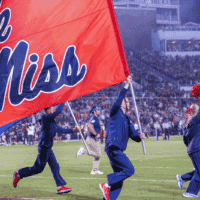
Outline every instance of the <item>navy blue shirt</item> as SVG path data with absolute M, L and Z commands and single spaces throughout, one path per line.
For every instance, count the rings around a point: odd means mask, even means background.
M 190 154 L 200 151 L 200 113 L 197 114 L 197 115 L 193 117 L 189 123 L 187 128 L 186 131 L 186 132 L 183 137 L 184 143 L 185 143 L 187 147 L 187 151 L 189 155 Z
M 61 133 L 73 133 L 73 130 L 71 129 L 65 129 L 57 125 L 55 118 L 61 113 L 64 106 L 64 102 L 62 105 L 61 103 L 53 114 L 46 114 L 42 116 L 41 122 L 42 130 L 41 128 L 41 133 L 39 137 L 39 142 L 38 147 L 46 146 L 47 147 L 51 148 L 53 145 L 53 138 L 55 137 L 56 133 L 56 132 Z
M 118 97 L 112 106 L 110 113 L 110 117 L 107 125 L 106 132 L 105 146 L 105 150 L 111 146 L 115 146 L 119 147 L 122 151 L 125 151 L 129 138 L 137 142 L 140 142 L 141 140 L 139 136 L 139 133 L 135 130 L 133 122 L 132 122 L 128 116 L 124 114 L 121 108 L 121 104 L 126 94 L 127 90 L 128 89 L 123 88 L 120 93 Z
M 88 123 L 93 125 L 96 132 L 98 135 L 100 132 L 100 128 L 101 130 L 100 123 L 98 117 L 97 118 L 94 114 L 90 119 L 89 121 L 90 122 Z M 94 134 L 90 132 L 89 127 L 88 130 L 87 136 L 94 137 L 96 136 Z

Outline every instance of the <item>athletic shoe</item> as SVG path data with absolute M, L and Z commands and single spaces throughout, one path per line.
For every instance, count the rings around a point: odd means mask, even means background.
M 106 183 L 101 183 L 103 184 L 99 184 L 99 187 L 102 192 L 103 195 L 106 200 L 110 200 L 109 194 L 110 192 L 110 187 L 106 187 L 105 184 Z
M 92 174 L 102 174 L 104 173 L 98 170 L 93 170 L 89 173 Z
M 194 194 L 185 192 L 183 195 L 184 197 L 191 198 L 199 198 L 200 196 L 198 196 Z
M 176 177 L 177 179 L 178 185 L 181 191 L 183 188 L 183 186 L 184 182 L 181 177 L 181 175 L 177 175 Z
M 20 177 L 18 173 L 16 172 L 14 172 L 13 177 L 13 185 L 16 189 L 18 183 L 20 179 Z
M 68 188 L 64 186 L 61 186 L 60 189 L 57 189 L 57 194 L 67 193 L 71 191 L 72 189 L 73 188 Z
M 102 174 L 104 173 L 98 170 L 92 170 L 90 174 L 94 175 L 95 174 Z
M 84 148 L 82 147 L 80 147 L 76 155 L 76 158 L 79 158 L 77 157 L 83 154 L 83 152 Z

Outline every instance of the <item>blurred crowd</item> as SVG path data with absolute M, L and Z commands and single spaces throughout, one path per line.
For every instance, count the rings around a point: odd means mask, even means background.
M 198 100 L 196 100 L 192 97 L 191 92 L 180 90 L 175 86 L 153 74 L 151 70 L 147 70 L 147 66 L 150 65 L 155 68 L 166 73 L 167 75 L 171 76 L 176 80 L 187 85 L 198 84 L 200 72 L 198 68 L 200 61 L 200 56 L 182 57 L 184 58 L 178 57 L 173 58 L 168 56 L 160 56 L 153 52 L 149 52 L 145 51 L 141 52 L 126 50 L 126 54 L 130 70 L 134 83 L 134 88 L 142 130 L 148 138 L 157 134 L 164 137 L 166 140 L 168 135 L 182 135 L 185 122 L 185 118 L 188 108 L 193 103 L 198 103 Z M 87 124 L 91 115 L 90 111 L 93 106 L 101 106 L 101 111 L 100 120 L 105 132 L 110 110 L 110 109 L 117 96 L 124 84 L 122 83 L 85 96 L 69 102 L 78 123 L 85 137 L 87 133 Z M 21 143 L 25 145 L 32 145 L 37 142 L 41 131 L 41 129 L 39 121 L 44 113 L 43 110 L 22 120 L 14 126 L 5 131 L 0 137 L 0 143 L 13 144 Z M 69 109 L 66 104 L 61 114 L 56 119 L 58 124 L 64 128 L 70 128 L 75 126 L 75 123 Z M 138 129 L 138 123 L 130 90 L 127 94 L 130 101 L 131 105 L 128 115 L 132 118 L 135 124 L 135 128 Z M 80 140 L 81 136 L 77 133 L 63 135 L 59 141 L 66 140 Z
M 142 66 L 140 65 L 147 66 L 150 68 L 153 68 L 176 81 L 181 85 L 189 85 L 191 86 L 195 84 L 199 84 L 200 82 L 200 67 L 199 69 L 200 61 L 200 55 L 190 56 L 180 57 L 182 56 L 174 56 L 176 57 L 161 55 L 152 51 L 134 51 L 128 50 L 126 51 L 128 55 L 127 57 L 129 61 L 133 63 L 133 65 Z M 140 66 L 139 69 L 141 68 Z M 144 81 L 144 76 L 143 79 Z

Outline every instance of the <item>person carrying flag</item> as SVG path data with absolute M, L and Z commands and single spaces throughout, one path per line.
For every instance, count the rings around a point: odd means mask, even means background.
M 44 169 L 45 168 L 47 161 L 49 165 L 55 180 L 57 187 L 57 194 L 67 193 L 71 191 L 73 189 L 65 187 L 66 183 L 61 176 L 59 172 L 60 167 L 52 150 L 53 143 L 53 139 L 55 136 L 56 132 L 65 133 L 71 133 L 81 131 L 76 127 L 72 129 L 65 129 L 61 127 L 58 126 L 55 120 L 56 116 L 57 116 L 62 112 L 64 105 L 64 103 L 58 106 L 56 110 L 55 111 L 54 107 L 49 107 L 44 110 L 46 114 L 42 116 L 41 122 L 42 130 L 41 128 L 41 133 L 39 137 L 38 150 L 38 154 L 35 162 L 33 166 L 31 167 L 27 167 L 19 169 L 18 168 L 18 172 L 14 172 L 13 179 L 13 186 L 16 188 L 19 181 L 24 178 L 30 176 L 40 173 L 44 170 Z
M 99 120 L 100 112 L 101 108 L 97 106 L 94 106 L 91 110 L 90 112 L 93 114 L 89 121 L 88 130 L 86 141 L 87 143 L 90 147 L 92 151 L 90 151 L 90 156 L 92 156 L 94 157 L 93 164 L 93 168 L 91 172 L 91 174 L 102 174 L 104 173 L 98 170 L 100 162 L 101 150 L 99 139 L 100 137 L 101 126 Z M 88 152 L 81 146 L 78 151 L 76 157 L 77 157 L 83 154 L 88 154 Z
M 127 82 L 124 87 L 121 91 L 118 97 L 112 106 L 109 119 L 107 126 L 106 133 L 105 147 L 105 151 L 109 158 L 111 166 L 112 166 L 114 173 L 109 174 L 107 175 L 108 181 L 107 183 L 103 183 L 99 185 L 104 197 L 104 200 L 116 200 L 120 193 L 123 185 L 123 181 L 134 174 L 135 170 L 131 162 L 124 152 L 127 146 L 129 138 L 139 143 L 145 137 L 144 133 L 139 133 L 135 130 L 133 122 L 129 119 L 131 118 L 126 115 L 126 113 L 129 109 L 130 105 L 128 100 L 125 96 L 132 81 L 132 77 L 128 75 Z

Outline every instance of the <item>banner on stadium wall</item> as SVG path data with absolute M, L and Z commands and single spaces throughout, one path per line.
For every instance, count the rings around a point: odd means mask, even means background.
M 112 0 L 45 0 L 26 0 L 22 1 L 16 0 L 8 1 L 0 0 L 0 101 L 0 127 L 17 120 L 33 114 L 47 107 L 56 105 L 108 87 L 119 83 L 125 80 L 129 73 L 117 22 L 113 5 Z

